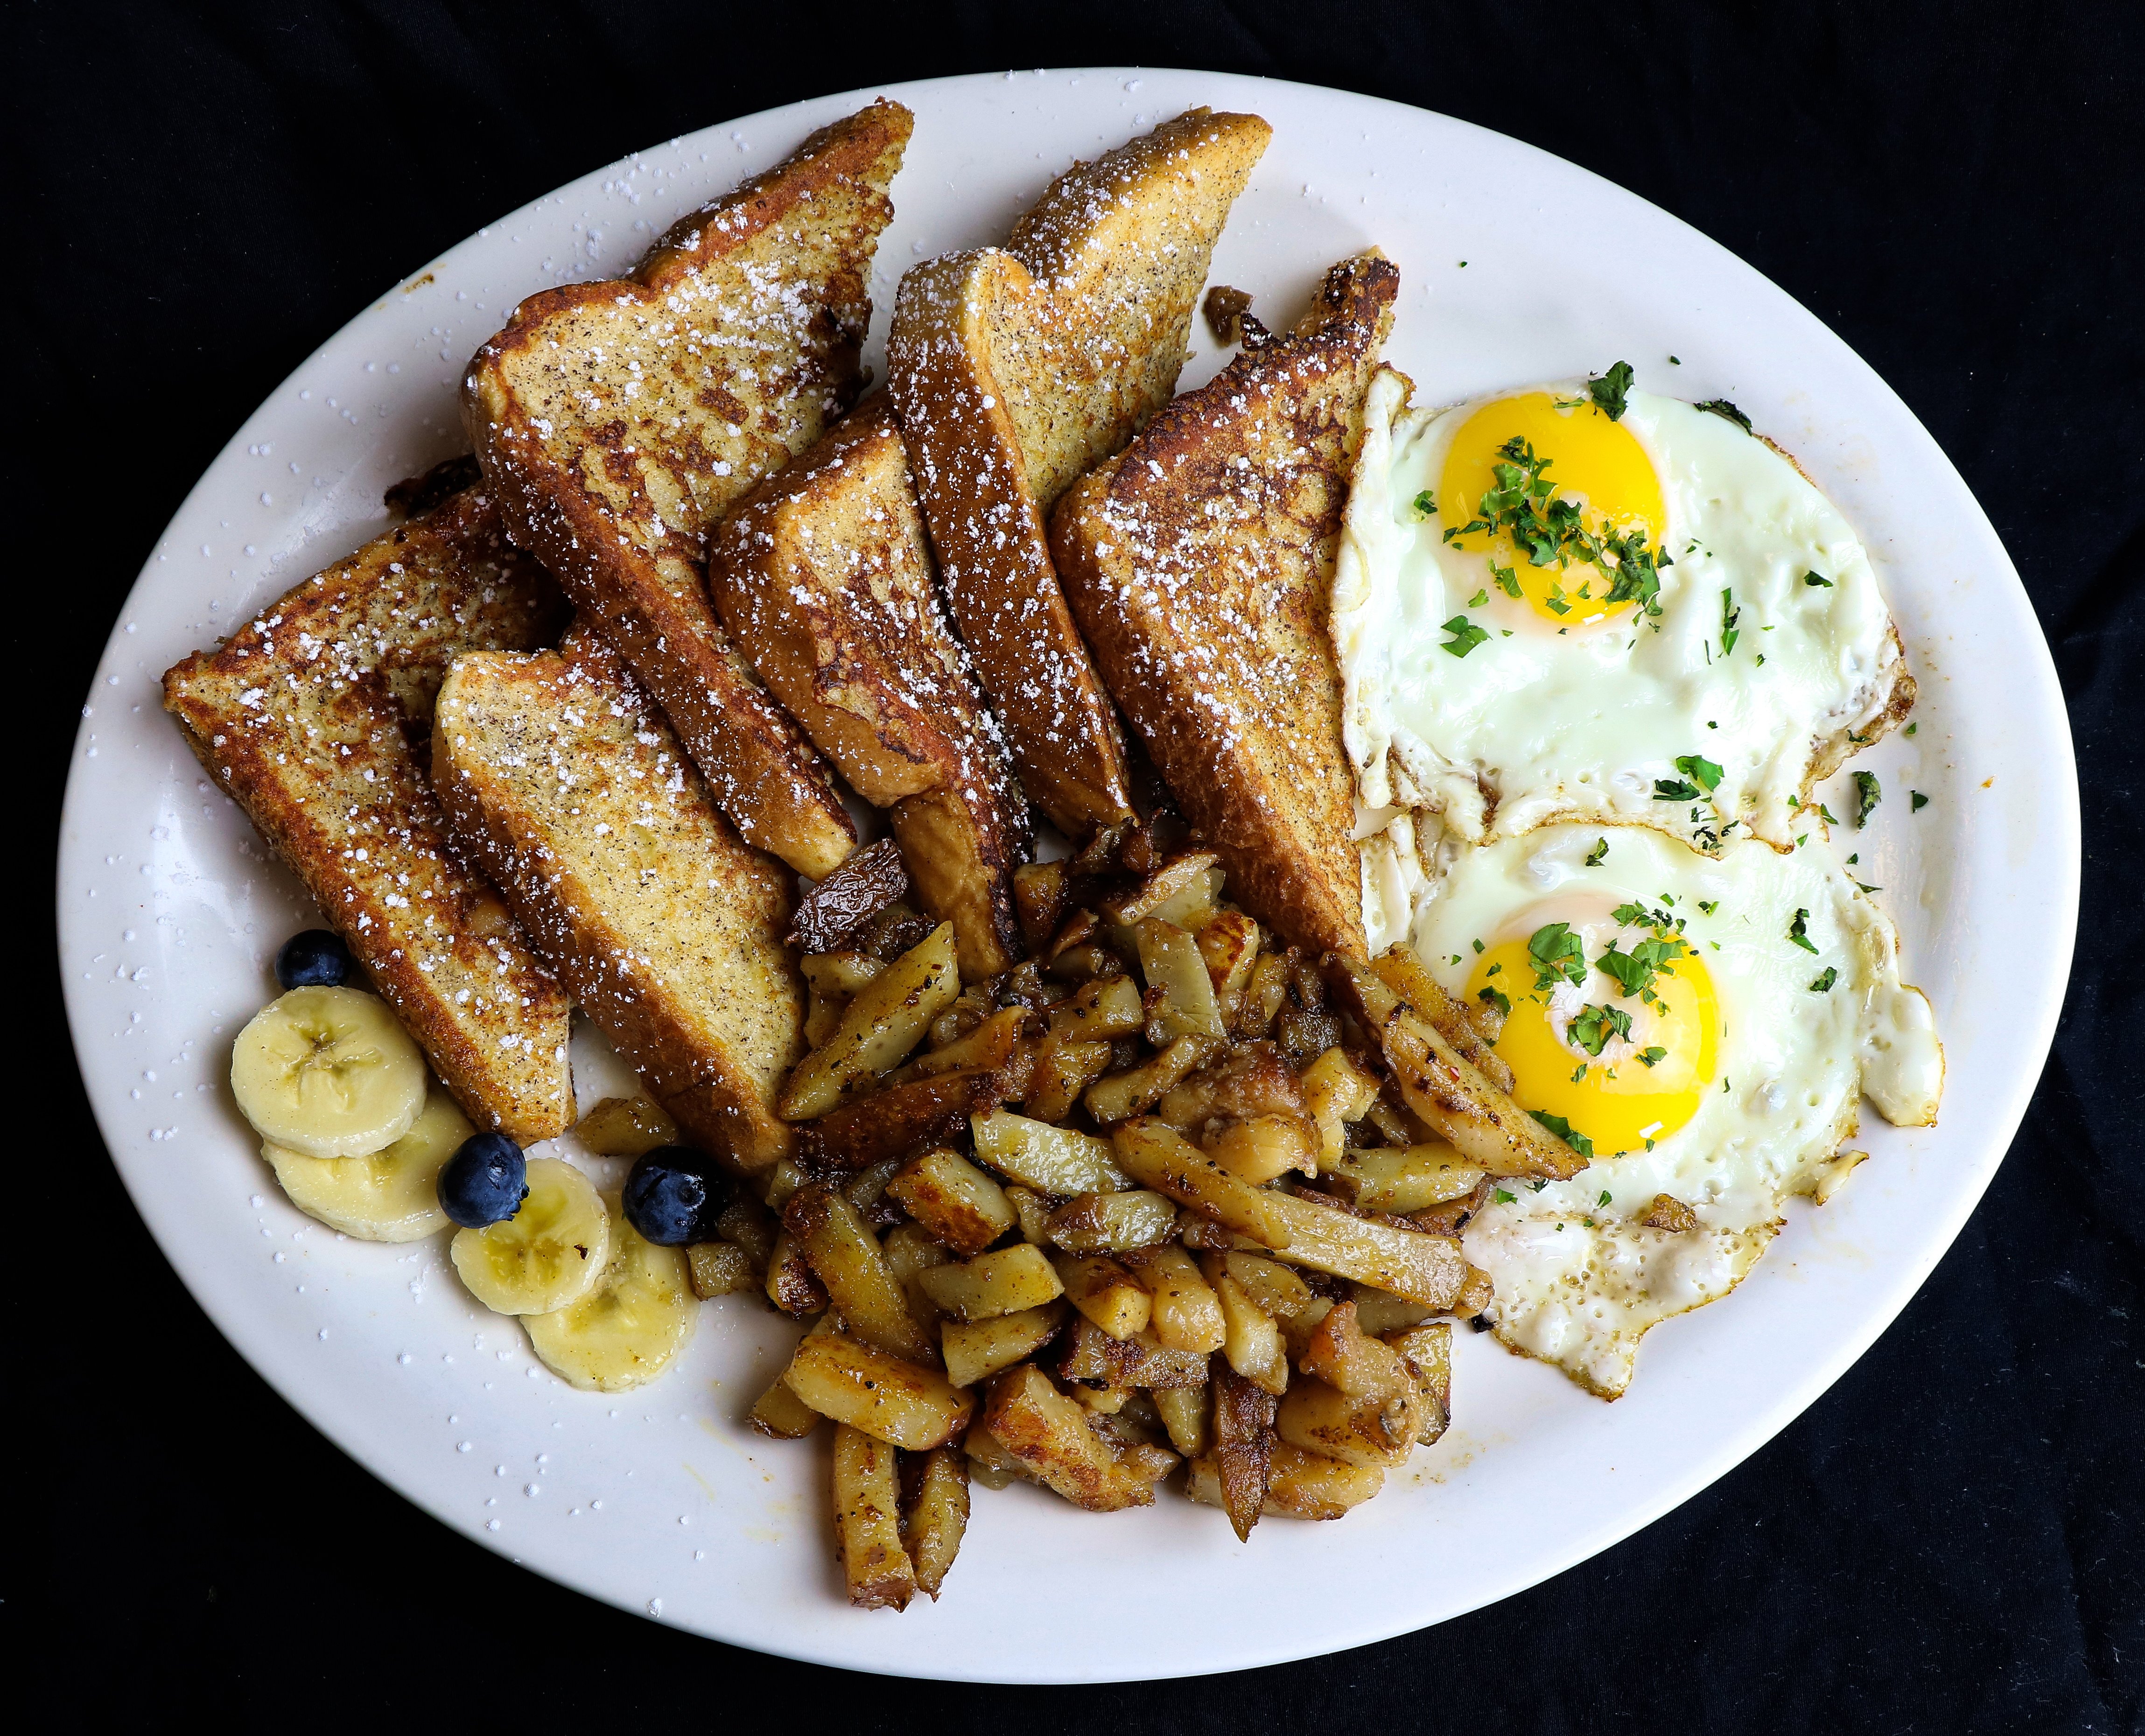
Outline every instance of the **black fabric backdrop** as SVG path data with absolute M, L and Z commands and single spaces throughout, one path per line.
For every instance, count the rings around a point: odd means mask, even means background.
M 1978 1212 L 1906 1314 L 1829 1395 L 1739 1470 L 1627 1543 L 1498 1608 L 1390 1644 L 1240 1677 L 1072 1692 L 882 1684 L 728 1649 L 615 1612 L 519 1570 L 435 1525 L 319 1438 L 239 1360 L 190 1301 L 130 1208 L 97 1140 L 57 1015 L 57 964 L 39 940 L 12 1132 L 37 1215 L 17 1218 L 10 1262 L 51 1261 L 10 1308 L 12 1433 L 29 1437 L 9 1503 L 8 1625 L 45 1635 L 17 1669 L 69 1702 L 72 1722 L 259 1727 L 471 1717 L 531 1728 L 654 1712 L 698 1725 L 757 1710 L 794 1726 L 1252 1730 L 1345 1722 L 1376 1729 L 2134 1731 L 2145 1701 L 2145 1331 L 2141 1326 L 2140 803 L 2138 729 L 2145 685 L 2144 9 L 1985 4 L 1685 5 L 1120 3 L 1055 9 L 907 5 L 843 17 L 799 7 L 761 24 L 716 4 L 472 4 L 7 7 L 7 158 L 26 226 L 6 293 L 18 366 L 11 678 L 42 698 L 22 735 L 43 837 L 54 835 L 73 716 L 107 628 L 153 539 L 229 432 L 295 364 L 401 274 L 521 201 L 642 144 L 795 97 L 902 78 L 1070 61 L 1204 67 L 1318 82 L 1424 105 L 1517 136 L 1599 172 L 1692 221 L 1826 318 L 1902 395 L 1963 471 L 2023 573 L 2072 704 L 2086 808 L 2085 922 L 2066 1016 L 2028 1121 Z M 43 930 L 52 857 L 26 850 L 25 933 Z M 1296 1599 L 1349 1593 L 1302 1584 L 1277 1589 L 1276 1628 Z

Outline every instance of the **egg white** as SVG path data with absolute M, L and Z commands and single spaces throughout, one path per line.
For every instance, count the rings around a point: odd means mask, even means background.
M 1727 822 L 1784 850 L 1799 829 L 1793 804 L 1859 744 L 1888 726 L 1904 674 L 1899 640 L 1864 549 L 1845 520 L 1784 456 L 1733 422 L 1679 400 L 1633 390 L 1621 420 L 1652 462 L 1666 509 L 1658 617 L 1606 619 L 1598 605 L 1580 604 L 1566 623 L 1553 623 L 1496 589 L 1484 555 L 1446 545 L 1443 511 L 1419 512 L 1417 497 L 1436 489 L 1455 435 L 1485 400 L 1445 410 L 1409 410 L 1406 377 L 1386 369 L 1374 381 L 1337 562 L 1331 624 L 1344 686 L 1344 741 L 1369 809 L 1430 808 L 1461 839 L 1512 836 L 1570 816 L 1651 825 L 1685 838 Z M 1679 778 L 1676 759 L 1695 754 L 1722 768 L 1719 786 L 1704 808 L 1656 799 L 1656 782 Z M 1463 657 L 1444 649 L 1456 614 L 1490 634 Z M 1582 380 L 1538 388 L 1560 398 L 1585 399 Z M 1568 588 L 1605 582 L 1589 567 L 1564 575 Z M 1732 651 L 1724 634 L 1728 591 L 1739 614 Z
M 1560 906 L 1608 908 L 1629 900 L 1673 911 L 1714 982 L 1722 1027 L 1714 1078 L 1693 1118 L 1647 1150 L 1600 1157 L 1565 1182 L 1506 1181 L 1464 1231 L 1466 1256 L 1491 1274 L 1496 1299 L 1487 1316 L 1508 1346 L 1556 1365 L 1591 1391 L 1613 1398 L 1628 1385 L 1640 1339 L 1657 1321 L 1724 1296 L 1750 1271 L 1779 1226 L 1785 1198 L 1824 1191 L 1854 1159 L 1842 1153 L 1865 1091 L 1888 1120 L 1910 1125 L 1933 1122 L 1942 1082 L 1943 1058 L 1925 997 L 1899 981 L 1895 930 L 1818 838 L 1784 856 L 1752 841 L 1734 841 L 1708 857 L 1649 829 L 1565 823 L 1476 847 L 1446 847 L 1420 873 L 1406 922 L 1415 948 L 1451 992 L 1464 992 L 1478 939 L 1491 946 Z M 1692 1207 L 1700 1227 L 1679 1233 L 1640 1222 L 1660 1193 Z M 1814 954 L 1789 938 L 1799 910 Z M 1586 994 L 1604 1002 L 1615 988 L 1597 977 Z M 1812 986 L 1828 967 L 1838 973 L 1829 991 Z M 1585 862 L 1605 838 L 1608 850 L 1597 866 Z

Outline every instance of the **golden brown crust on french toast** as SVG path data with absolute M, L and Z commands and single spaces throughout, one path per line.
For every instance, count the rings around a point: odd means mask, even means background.
M 710 542 L 708 583 L 719 616 L 741 651 L 854 790 L 889 813 L 923 908 L 955 926 L 963 979 L 978 981 L 1007 969 L 1020 953 L 1010 878 L 1029 850 L 1026 804 L 964 649 L 945 620 L 903 440 L 883 395 L 867 401 L 786 469 L 764 480 L 733 510 Z
M 815 878 L 829 872 L 853 848 L 856 835 L 824 764 L 729 644 L 708 603 L 701 575 L 708 533 L 739 494 L 812 443 L 856 395 L 872 255 L 893 207 L 886 194 L 913 125 L 908 110 L 883 100 L 813 135 L 786 161 L 672 226 L 627 279 L 564 286 L 528 297 L 474 360 L 462 393 L 464 420 L 516 541 L 538 553 L 658 699 L 720 805 L 747 839 Z
M 1206 386 L 1172 400 L 1126 451 L 1077 483 L 1059 504 L 1052 527 L 1058 567 L 1103 675 L 1190 820 L 1222 856 L 1232 894 L 1253 915 L 1305 948 L 1364 954 L 1359 864 L 1353 843 L 1354 787 L 1340 731 L 1341 690 L 1327 629 L 1335 550 L 1369 381 L 1391 319 L 1398 271 L 1372 252 L 1336 265 L 1296 331 L 1240 356 Z
M 718 810 L 660 713 L 600 636 L 579 624 L 556 653 L 480 654 L 457 660 L 440 691 L 434 739 L 434 777 L 457 843 L 487 868 L 541 951 L 657 1099 L 695 1142 L 746 1170 L 765 1166 L 788 1151 L 790 1132 L 772 1110 L 776 1088 L 802 1052 L 803 992 L 781 937 L 790 914 L 789 878 L 777 863 L 742 843 Z
M 300 878 L 471 1118 L 526 1143 L 555 1136 L 571 1123 L 575 1109 L 567 1055 L 570 1002 L 491 886 L 448 848 L 445 823 L 429 783 L 427 739 L 437 688 L 456 654 L 488 648 L 521 649 L 551 643 L 565 622 L 566 607 L 549 574 L 507 542 L 489 493 L 472 489 L 384 535 L 280 598 L 219 649 L 195 654 L 165 674 L 165 701 L 214 781 L 237 801 L 271 847 Z
M 911 269 L 900 284 L 888 349 L 890 381 L 948 597 L 1032 798 L 1063 830 L 1075 835 L 1132 816 L 1122 740 L 1052 569 L 1046 520 L 1057 498 L 1087 468 L 1122 446 L 1172 392 L 1214 241 L 1272 131 L 1259 117 L 1197 109 L 1059 178 L 1016 227 L 1006 246 L 947 256 Z

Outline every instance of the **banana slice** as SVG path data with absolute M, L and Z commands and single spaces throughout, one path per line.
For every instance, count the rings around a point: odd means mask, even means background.
M 384 1002 L 371 994 L 346 987 L 311 987 L 291 990 L 263 1008 L 240 1033 L 234 1045 L 230 1080 L 239 1108 L 263 1138 L 294 1153 L 314 1158 L 344 1158 L 381 1152 L 408 1132 L 425 1105 L 429 1076 L 422 1054 Z
M 403 1137 L 383 1151 L 361 1157 L 320 1158 L 308 1157 L 269 1142 L 261 1149 L 286 1193 L 301 1210 L 327 1226 L 360 1240 L 396 1243 L 416 1241 L 449 1226 L 450 1221 L 438 1204 L 437 1188 L 440 1171 L 475 1129 L 450 1095 L 435 1085 L 417 1120 Z
M 539 1358 L 575 1387 L 585 1390 L 615 1392 L 640 1385 L 662 1374 L 689 1341 L 699 1311 L 684 1250 L 654 1245 L 642 1237 L 613 1206 L 611 1259 L 592 1291 L 580 1301 L 555 1312 L 526 1316 L 523 1321 Z
M 482 1229 L 463 1228 L 449 1245 L 452 1260 L 466 1287 L 485 1306 L 504 1315 L 545 1315 L 565 1307 L 590 1294 L 604 1274 L 615 1247 L 611 1215 L 593 1183 L 579 1169 L 560 1160 L 540 1158 L 526 1162 L 527 1196 L 515 1217 Z

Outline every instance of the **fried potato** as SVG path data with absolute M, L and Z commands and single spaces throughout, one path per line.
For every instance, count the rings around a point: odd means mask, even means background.
M 1305 1106 L 1319 1132 L 1319 1167 L 1323 1170 L 1340 1159 L 1346 1147 L 1345 1123 L 1362 1119 L 1377 1099 L 1381 1083 L 1342 1049 L 1336 1047 L 1326 1049 L 1304 1072 L 1301 1082 Z
M 1150 990 L 1160 992 L 1162 1003 L 1145 1026 L 1149 1040 L 1167 1043 L 1188 1036 L 1221 1041 L 1227 1031 L 1205 961 L 1192 935 L 1184 928 L 1152 916 L 1140 921 L 1133 932 L 1142 975 Z
M 833 1456 L 833 1486 L 838 1554 L 850 1604 L 863 1609 L 904 1609 L 917 1590 L 913 1567 L 901 1536 L 895 1448 L 852 1426 L 836 1425 Z
M 1257 922 L 1238 911 L 1219 913 L 1198 927 L 1194 938 L 1209 976 L 1217 1007 L 1227 1027 L 1235 1028 L 1243 998 L 1257 961 L 1262 934 Z
M 919 1275 L 928 1268 L 947 1263 L 950 1256 L 947 1250 L 918 1224 L 909 1223 L 895 1226 L 887 1232 L 881 1244 L 882 1255 L 896 1279 L 901 1285 L 914 1318 L 928 1327 L 941 1318 L 941 1311 L 922 1286 Z
M 999 1184 L 973 1164 L 950 1150 L 937 1147 L 908 1161 L 886 1185 L 888 1195 L 939 1241 L 965 1257 L 979 1254 L 1014 1227 L 1017 1214 Z
M 1308 1286 L 1294 1272 L 1273 1260 L 1247 1251 L 1228 1251 L 1217 1256 L 1228 1275 L 1258 1306 L 1277 1319 L 1291 1318 L 1310 1307 L 1316 1299 Z
M 1104 1126 L 1120 1122 L 1146 1109 L 1207 1059 L 1214 1045 L 1204 1037 L 1179 1037 L 1144 1062 L 1118 1073 L 1104 1077 L 1084 1093 L 1082 1100 L 1096 1122 Z
M 967 1261 L 930 1267 L 919 1274 L 919 1282 L 939 1309 L 956 1320 L 967 1321 L 1017 1312 L 1051 1301 L 1065 1292 L 1058 1275 L 1041 1250 L 1024 1241 Z
M 1023 1007 L 1013 1006 L 991 1013 L 969 1032 L 911 1062 L 897 1077 L 902 1080 L 958 1071 L 988 1071 L 1003 1067 L 1011 1062 L 1035 1021 L 1035 1015 Z
M 744 1250 L 730 1242 L 714 1241 L 689 1246 L 686 1251 L 689 1279 L 695 1295 L 703 1299 L 757 1289 L 762 1282 L 761 1274 Z
M 971 1321 L 948 1321 L 941 1327 L 941 1346 L 948 1379 L 958 1387 L 978 1385 L 998 1371 L 1036 1354 L 1060 1330 L 1068 1311 L 1062 1299 L 1011 1313 Z
M 1449 1423 L 1451 1400 L 1451 1327 L 1450 1322 L 1438 1321 L 1391 1334 L 1386 1341 L 1399 1353 L 1421 1397 L 1420 1443 L 1431 1444 L 1440 1438 Z
M 1033 1117 L 1046 1122 L 1059 1121 L 1069 1115 L 1082 1093 L 1107 1072 L 1112 1058 L 1112 1045 L 1107 1042 L 1062 1042 L 1047 1037 L 1037 1050 L 1033 1079 L 1022 1106 Z
M 1701 1225 L 1695 1211 L 1686 1203 L 1666 1193 L 1657 1193 L 1647 1211 L 1638 1221 L 1645 1226 L 1676 1233 L 1686 1233 L 1698 1230 Z
M 822 1312 L 829 1305 L 828 1296 L 793 1235 L 784 1229 L 777 1235 L 769 1258 L 764 1282 L 765 1294 L 776 1308 L 795 1317 Z
M 960 985 L 953 924 L 942 923 L 858 991 L 845 1011 L 835 1034 L 797 1063 L 777 1101 L 777 1112 L 787 1121 L 811 1120 L 869 1088 L 878 1077 L 896 1067 L 922 1040 L 932 1022 L 958 996 Z
M 1120 976 L 1091 980 L 1068 998 L 1049 1009 L 1049 1036 L 1061 1042 L 1087 1042 L 1137 1034 L 1145 1028 L 1146 1015 L 1139 990 L 1129 977 Z
M 978 1158 L 1000 1172 L 1042 1193 L 1063 1195 L 1119 1191 L 1132 1184 L 1115 1160 L 1112 1142 L 1003 1111 L 974 1116 L 971 1127 Z
M 1368 1286 L 1358 1284 L 1351 1286 L 1361 1330 L 1366 1334 L 1378 1337 L 1411 1329 L 1428 1318 L 1432 1311 L 1421 1304 L 1407 1301 Z
M 1296 1380 L 1279 1401 L 1275 1427 L 1281 1441 L 1352 1465 L 1387 1470 L 1402 1464 L 1417 1440 L 1422 1421 L 1423 1401 L 1417 1388 L 1407 1384 L 1381 1397 L 1351 1398 L 1316 1378 Z
M 913 1488 L 901 1520 L 900 1533 L 912 1564 L 917 1587 L 935 1599 L 963 1540 L 970 1510 L 968 1459 L 960 1449 L 947 1445 L 924 1455 L 913 1478 Z
M 1173 1448 L 1187 1459 L 1196 1459 L 1207 1453 L 1210 1440 L 1208 1422 L 1211 1394 L 1207 1383 L 1194 1386 L 1156 1389 L 1150 1395 Z
M 749 1425 L 759 1432 L 779 1439 L 801 1439 L 813 1433 L 824 1420 L 819 1412 L 805 1404 L 788 1384 L 786 1365 L 756 1401 L 746 1417 Z M 823 1315 L 809 1329 L 806 1336 L 833 1331 L 838 1325 L 832 1315 Z
M 1016 1481 L 1040 1482 L 1028 1466 L 1003 1447 L 979 1422 L 968 1428 L 963 1444 L 972 1479 L 993 1490 L 1003 1490 Z
M 1029 952 L 1039 953 L 1060 928 L 1072 892 L 1072 878 L 1063 862 L 1028 863 L 1013 870 L 1013 888 L 1015 913 Z
M 599 1156 L 636 1158 L 653 1149 L 679 1143 L 682 1137 L 675 1122 L 654 1100 L 644 1095 L 630 1097 L 605 1097 L 576 1122 L 573 1132 L 588 1150 Z
M 974 1410 L 972 1395 L 954 1387 L 941 1372 L 891 1356 L 858 1340 L 832 1331 L 808 1335 L 799 1344 L 784 1379 L 792 1391 L 815 1411 L 895 1445 L 921 1452 L 944 1444 L 959 1434 Z
M 1157 1341 L 1169 1349 L 1204 1355 L 1222 1347 L 1227 1334 L 1220 1301 L 1201 1272 L 1196 1261 L 1179 1246 L 1170 1244 L 1137 1250 L 1124 1256 L 1122 1262 L 1147 1291 L 1152 1299 L 1150 1329 Z
M 1241 1541 L 1247 1541 L 1265 1505 L 1276 1443 L 1273 1425 L 1277 1406 L 1274 1395 L 1247 1380 L 1222 1360 L 1214 1365 L 1212 1425 L 1213 1447 L 1209 1462 L 1217 1486 L 1215 1504 L 1224 1507 Z
M 1085 1316 L 1073 1319 L 1052 1366 L 1059 1379 L 1087 1388 L 1164 1390 L 1203 1385 L 1209 1378 L 1208 1358 L 1202 1353 L 1169 1349 L 1144 1330 L 1119 1339 Z
M 819 1168 L 862 1169 L 890 1157 L 904 1158 L 920 1146 L 956 1139 L 972 1117 L 1021 1095 L 1028 1087 L 1020 1056 L 1013 1065 L 998 1070 L 948 1072 L 894 1085 L 855 1100 L 799 1128 L 797 1137 L 798 1157 Z
M 1316 1135 L 1302 1117 L 1282 1114 L 1257 1116 L 1224 1124 L 1205 1136 L 1201 1142 L 1203 1151 L 1224 1169 L 1240 1180 L 1257 1187 L 1293 1170 L 1308 1176 L 1316 1173 L 1318 1153 Z
M 1450 1309 L 1457 1301 L 1471 1271 L 1456 1241 L 1357 1216 L 1301 1196 L 1277 1195 L 1273 1215 L 1288 1241 L 1273 1251 L 1288 1262 L 1356 1281 L 1437 1311 Z
M 1467 1196 L 1479 1185 L 1486 1172 L 1480 1167 L 1468 1164 L 1447 1142 L 1438 1141 L 1406 1147 L 1348 1151 L 1320 1166 L 1341 1196 L 1362 1209 L 1404 1215 Z
M 843 1194 L 824 1183 L 814 1183 L 799 1191 L 784 1207 L 784 1221 L 849 1332 L 886 1354 L 929 1366 L 939 1360 L 937 1343 L 913 1316 L 899 1280 L 884 1258 L 878 1241 L 857 1208 Z
M 1079 1313 L 1112 1338 L 1125 1339 L 1144 1329 L 1149 1322 L 1152 1298 L 1125 1268 L 1101 1256 L 1060 1255 L 1051 1261 L 1068 1300 Z
M 1228 1271 L 1226 1254 L 1210 1252 L 1202 1256 L 1202 1272 L 1216 1295 L 1223 1315 L 1225 1331 L 1222 1354 L 1230 1369 L 1267 1393 L 1278 1395 L 1288 1385 L 1288 1360 L 1276 1319 L 1257 1302 Z
M 1127 1175 L 1145 1186 L 1194 1208 L 1221 1225 L 1271 1248 L 1287 1245 L 1289 1232 L 1282 1226 L 1276 1204 L 1286 1196 L 1244 1183 L 1163 1122 L 1144 1117 L 1127 1122 L 1115 1131 L 1112 1142 L 1117 1161 Z
M 1100 905 L 1099 913 L 1105 921 L 1128 928 L 1147 918 L 1156 918 L 1187 928 L 1195 928 L 1212 916 L 1218 893 L 1218 855 L 1207 850 L 1182 853 L 1164 862 L 1130 893 Z
M 1351 1301 L 1337 1305 L 1325 1314 L 1299 1359 L 1301 1370 L 1351 1399 L 1383 1397 L 1412 1384 L 1397 1351 L 1381 1341 L 1366 1336 L 1361 1330 L 1356 1304 Z
M 1148 1246 L 1162 1241 L 1175 1228 L 1176 1204 L 1163 1196 L 1146 1189 L 1082 1194 L 1052 1212 L 1047 1227 L 1049 1237 L 1061 1247 L 1075 1253 L 1116 1253 Z
M 1290 971 L 1286 956 L 1270 951 L 1262 953 L 1256 961 L 1237 1013 L 1237 1034 L 1243 1038 L 1262 1038 L 1270 1031 L 1287 999 Z
M 1112 1511 L 1152 1504 L 1154 1480 L 1151 1462 L 1126 1460 L 1097 1431 L 1080 1405 L 1058 1391 L 1033 1364 L 1024 1364 L 1000 1373 L 992 1381 L 983 1415 L 984 1427 L 1000 1445 L 1045 1485 L 1088 1511 Z
M 750 1194 L 740 1190 L 720 1214 L 714 1226 L 718 1238 L 741 1247 L 763 1273 L 770 1260 L 779 1224 L 774 1213 Z
M 1016 1184 L 1008 1184 L 1004 1191 L 1017 1215 L 1023 1240 L 1039 1247 L 1049 1247 L 1048 1221 L 1052 1208 L 1048 1199 L 1032 1189 Z
M 1272 1453 L 1266 1510 L 1275 1515 L 1308 1520 L 1336 1520 L 1378 1494 L 1383 1486 L 1384 1471 L 1373 1467 L 1352 1465 L 1299 1447 L 1291 1443 L 1277 1441 Z
M 855 992 L 886 968 L 883 962 L 868 953 L 835 952 L 805 957 L 799 962 L 810 995 L 804 1032 L 807 1044 L 814 1050 L 833 1037 Z
M 1493 1050 L 1494 1033 L 1485 1032 L 1476 1011 L 1445 991 L 1431 976 L 1411 948 L 1403 943 L 1394 947 L 1370 966 L 1371 971 L 1403 1002 L 1444 1036 L 1460 1054 L 1479 1070 L 1498 1090 L 1509 1093 L 1515 1083 L 1510 1067 Z

